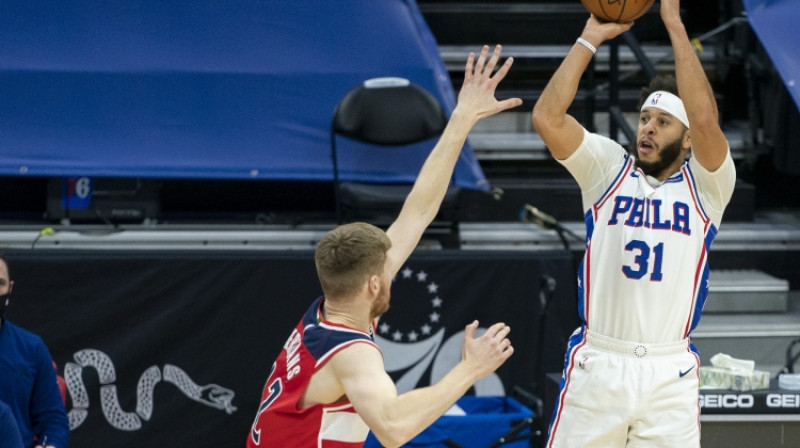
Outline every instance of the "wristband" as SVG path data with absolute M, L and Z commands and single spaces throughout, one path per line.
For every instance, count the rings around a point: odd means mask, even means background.
M 594 54 L 596 53 L 597 49 L 596 47 L 591 44 L 591 43 L 580 37 L 576 40 L 576 43 L 580 44 L 587 48 L 589 50 Z

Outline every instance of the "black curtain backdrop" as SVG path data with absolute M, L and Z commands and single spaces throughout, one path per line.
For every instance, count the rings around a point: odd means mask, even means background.
M 304 310 L 320 293 L 311 251 L 281 252 L 130 252 L 28 251 L 6 253 L 15 285 L 7 318 L 42 336 L 70 389 L 66 407 L 72 421 L 72 447 L 164 447 L 169 446 L 242 447 L 255 414 L 262 388 L 272 362 Z M 577 325 L 574 263 L 568 252 L 513 252 L 419 251 L 412 256 L 393 284 L 392 307 L 382 320 L 378 335 L 392 343 L 384 349 L 384 357 L 407 367 L 389 372 L 396 379 L 411 379 L 417 387 L 436 380 L 436 371 L 460 346 L 459 332 L 474 318 L 484 327 L 501 320 L 511 325 L 515 355 L 495 374 L 507 396 L 516 388 L 534 389 L 539 371 L 560 371 L 566 337 Z M 442 337 L 436 353 L 421 360 L 397 360 L 409 348 L 432 335 Z M 548 317 L 540 321 L 540 285 L 548 277 L 554 285 Z M 538 360 L 539 322 L 545 322 L 542 362 Z

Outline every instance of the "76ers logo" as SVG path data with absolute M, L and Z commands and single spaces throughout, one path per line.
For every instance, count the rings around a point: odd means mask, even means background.
M 423 377 L 430 369 L 429 384 L 433 384 L 440 379 L 461 360 L 461 351 L 464 335 L 463 329 L 446 339 L 443 317 L 446 311 L 445 291 L 441 291 L 440 285 L 423 269 L 416 270 L 406 265 L 395 278 L 392 288 L 392 310 L 401 312 L 396 314 L 390 311 L 380 319 L 375 340 L 383 352 L 385 367 L 389 374 L 403 372 L 398 379 L 394 377 L 399 394 L 424 385 Z M 474 385 L 476 395 L 505 395 L 503 384 L 494 372 Z M 478 337 L 486 328 L 479 328 L 475 336 Z M 397 316 L 402 316 L 402 320 L 398 320 Z

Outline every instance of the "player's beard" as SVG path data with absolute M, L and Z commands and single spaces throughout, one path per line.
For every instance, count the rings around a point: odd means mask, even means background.
M 682 137 L 676 139 L 660 148 L 658 152 L 659 158 L 653 162 L 642 161 L 639 157 L 638 151 L 634 151 L 636 159 L 636 166 L 638 167 L 647 175 L 657 178 L 667 169 L 672 165 L 681 154 L 682 148 Z
M 387 285 L 382 285 L 381 290 L 373 303 L 371 311 L 371 317 L 373 320 L 379 317 L 385 313 L 389 309 L 390 305 L 390 288 L 391 284 Z

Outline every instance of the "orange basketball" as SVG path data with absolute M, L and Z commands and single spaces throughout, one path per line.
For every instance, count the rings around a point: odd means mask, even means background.
M 581 2 L 587 10 L 593 14 L 600 21 L 624 23 L 632 21 L 644 15 L 651 7 L 655 0 L 581 0 Z

